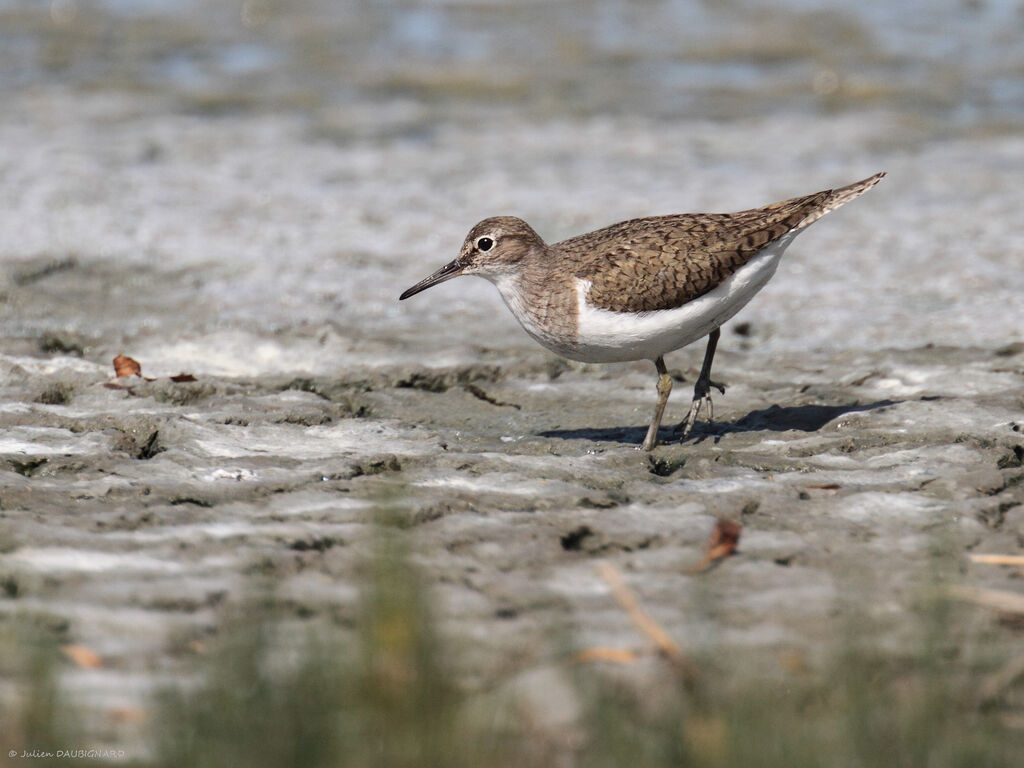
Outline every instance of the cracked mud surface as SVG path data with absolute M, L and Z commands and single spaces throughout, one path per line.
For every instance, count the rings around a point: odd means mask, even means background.
M 8 612 L 59 624 L 59 632 L 100 652 L 111 665 L 105 674 L 132 677 L 212 628 L 218 605 L 243 597 L 248 576 L 273 577 L 299 616 L 322 615 L 345 624 L 354 620 L 357 594 L 353 585 L 372 548 L 372 525 L 384 516 L 406 530 L 438 604 L 444 628 L 468 647 L 460 660 L 468 680 L 490 685 L 516 670 L 549 661 L 551 629 L 572 627 L 580 644 L 635 646 L 637 639 L 596 575 L 595 557 L 617 562 L 658 620 L 687 648 L 737 647 L 764 653 L 795 647 L 811 655 L 835 633 L 841 595 L 865 573 L 885 584 L 885 599 L 876 606 L 898 636 L 899 618 L 924 589 L 930 552 L 941 542 L 954 542 L 951 563 L 968 551 L 1019 552 L 1024 529 L 1021 414 L 1024 359 L 986 349 L 936 348 L 780 356 L 751 352 L 723 354 L 720 374 L 730 385 L 714 423 L 700 423 L 692 440 L 638 452 L 653 386 L 647 366 L 553 366 L 540 351 L 506 362 L 431 370 L 406 366 L 298 379 L 202 377 L 196 384 L 142 383 L 128 391 L 107 389 L 105 366 L 69 373 L 62 358 L 48 358 L 45 373 L 8 360 L 4 373 L 2 525 L 13 544 L 0 559 Z M 707 575 L 687 576 L 717 516 L 742 521 L 741 553 Z M 1007 586 L 1005 574 L 987 568 L 969 577 L 989 586 Z M 59 404 L 28 393 L 61 391 Z

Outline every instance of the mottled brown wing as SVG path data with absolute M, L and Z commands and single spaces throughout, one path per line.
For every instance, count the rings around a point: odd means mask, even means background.
M 825 191 L 760 208 L 728 214 L 687 214 L 631 220 L 559 243 L 556 248 L 575 254 L 582 262 L 575 275 L 592 283 L 586 298 L 591 305 L 611 310 L 635 312 L 676 308 L 714 289 L 768 244 L 800 225 L 812 215 L 824 207 L 833 193 Z

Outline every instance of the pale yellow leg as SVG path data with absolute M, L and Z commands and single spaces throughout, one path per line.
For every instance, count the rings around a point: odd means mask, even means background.
M 662 357 L 659 357 L 654 361 L 659 375 L 657 386 L 658 398 L 653 417 L 647 433 L 642 445 L 642 450 L 650 452 L 658 443 L 658 432 L 672 387 L 672 380 L 667 371 Z

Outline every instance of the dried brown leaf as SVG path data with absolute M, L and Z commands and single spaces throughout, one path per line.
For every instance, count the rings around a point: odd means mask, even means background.
M 120 354 L 112 360 L 116 376 L 120 378 L 132 376 L 141 376 L 141 365 L 135 360 L 122 354 Z
M 742 525 L 734 521 L 726 520 L 719 520 L 712 532 L 709 543 L 708 551 L 715 559 L 731 555 L 738 546 Z
M 171 381 L 177 383 L 186 383 L 199 381 L 196 377 L 190 374 L 184 373 L 180 373 L 177 375 L 169 377 Z
M 697 563 L 686 571 L 686 573 L 693 574 L 705 571 L 711 567 L 716 561 L 723 559 L 733 554 L 738 546 L 742 525 L 736 522 L 728 520 L 719 520 L 716 524 L 709 539 L 704 557 Z
M 81 668 L 88 669 L 96 669 L 103 666 L 102 660 L 99 655 L 85 646 L 77 644 L 67 644 L 60 647 L 61 651 L 76 665 Z

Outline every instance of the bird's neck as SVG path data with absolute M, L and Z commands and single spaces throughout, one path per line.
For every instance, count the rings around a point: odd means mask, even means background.
M 562 355 L 576 343 L 577 297 L 571 276 L 545 268 L 545 259 L 529 259 L 520 263 L 520 269 L 489 278 L 495 284 L 507 306 L 529 335 L 546 347 Z

